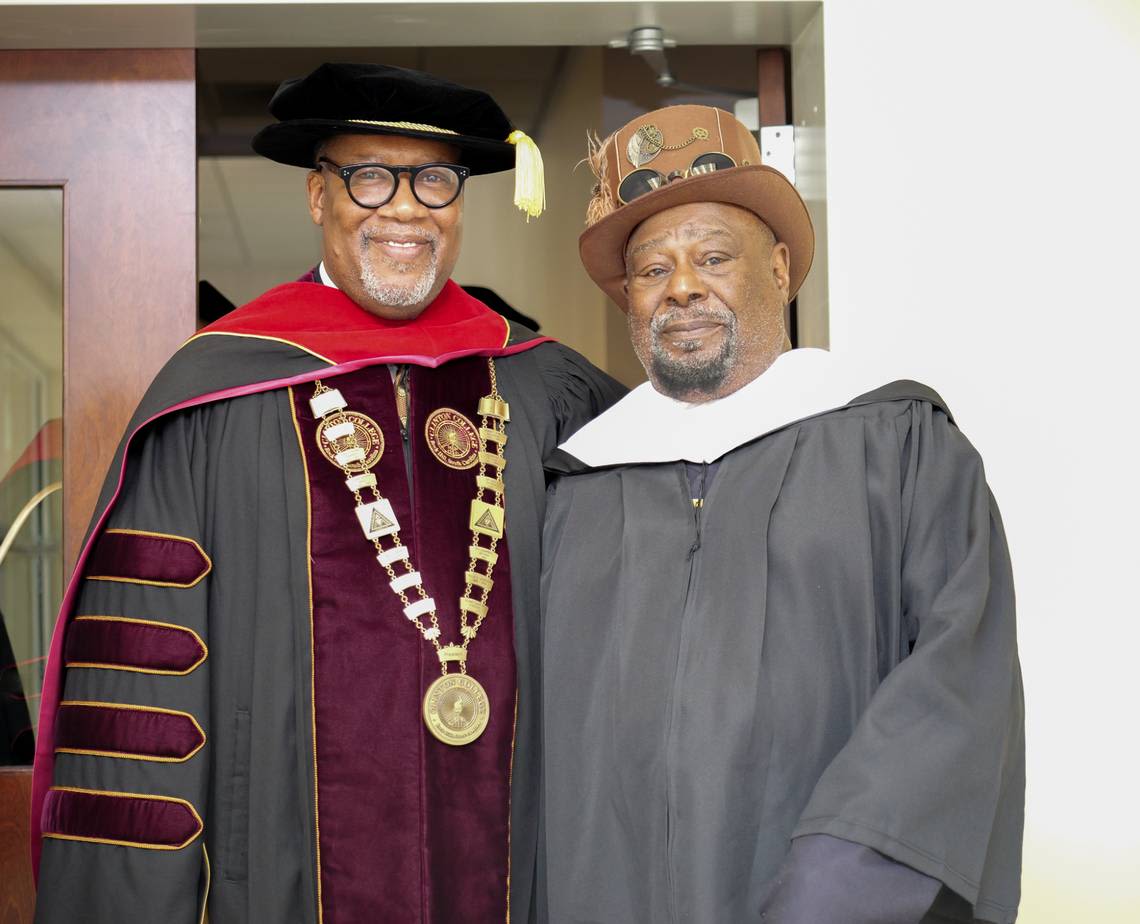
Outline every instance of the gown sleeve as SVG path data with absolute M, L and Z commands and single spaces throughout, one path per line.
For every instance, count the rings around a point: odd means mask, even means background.
M 1009 924 L 1015 920 L 1019 897 L 1024 791 L 1024 745 L 1022 684 L 1017 653 L 1012 572 L 1000 516 L 986 483 L 980 457 L 943 412 L 924 402 L 915 402 L 899 420 L 901 488 L 896 519 L 901 529 L 901 562 L 876 564 L 901 569 L 901 616 L 910 633 L 912 649 L 884 678 L 848 741 L 823 773 L 792 837 L 823 834 L 860 844 L 944 884 L 928 920 L 977 920 Z
M 42 814 L 44 836 L 35 921 L 44 924 L 133 921 L 196 924 L 203 918 L 209 872 L 204 837 L 212 728 L 209 721 L 210 670 L 207 605 L 214 565 L 204 540 L 200 505 L 202 473 L 195 461 L 195 413 L 158 421 L 131 452 L 121 495 L 84 566 L 82 586 L 70 615 L 64 642 L 63 692 L 54 731 L 55 769 Z
M 804 835 L 794 841 L 769 894 L 762 906 L 760 919 L 765 924 L 815 924 L 822 921 L 842 921 L 846 924 L 918 924 L 931 907 L 940 888 L 938 881 L 867 847 L 827 835 Z
M 582 426 L 607 409 L 627 393 L 628 389 L 573 350 L 560 344 L 552 343 L 536 348 L 535 353 L 557 427 L 555 446 L 563 442 Z

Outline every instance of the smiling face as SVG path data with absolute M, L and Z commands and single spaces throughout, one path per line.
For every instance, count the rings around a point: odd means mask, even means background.
M 752 212 L 725 203 L 693 203 L 667 209 L 650 217 L 635 229 L 626 247 L 626 287 L 630 336 L 635 351 L 656 390 L 681 401 L 698 402 L 724 397 L 761 375 L 789 345 L 783 318 L 789 291 L 788 246 L 776 242 L 769 228 Z
M 322 258 L 333 281 L 356 303 L 382 318 L 405 321 L 416 317 L 435 299 L 450 276 L 458 256 L 462 234 L 462 194 L 448 206 L 434 209 L 424 206 L 413 196 L 408 175 L 402 176 L 392 200 L 376 209 L 366 209 L 353 202 L 341 178 L 327 166 L 308 174 L 308 202 L 313 221 L 322 227 Z M 324 157 L 342 166 L 364 163 L 415 165 L 426 163 L 457 163 L 458 151 L 445 143 L 399 136 L 371 135 L 339 135 L 328 140 L 321 150 Z

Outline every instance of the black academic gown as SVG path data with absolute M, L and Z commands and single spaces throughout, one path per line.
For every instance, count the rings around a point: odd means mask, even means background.
M 808 417 L 755 427 L 750 438 L 720 456 L 711 487 L 695 507 L 684 461 L 634 465 L 638 446 L 653 454 L 656 422 L 621 414 L 622 403 L 582 431 L 583 436 L 612 416 L 629 452 L 603 450 L 593 466 L 565 453 L 555 459 L 544 539 L 544 859 L 539 877 L 553 924 L 796 921 L 772 911 L 772 895 L 793 840 L 821 834 L 867 848 L 943 884 L 932 920 L 1014 921 L 1018 904 L 1024 775 L 1022 690 L 1016 648 L 1013 587 L 1003 530 L 978 454 L 957 429 L 937 394 L 915 383 L 900 383 Z
M 103 712 L 65 731 L 95 739 L 126 735 L 152 753 L 174 753 L 174 760 L 132 759 L 108 746 L 57 754 L 50 776 L 36 919 L 41 924 L 125 921 L 199 924 L 207 896 L 212 924 L 311 924 L 349 920 L 322 901 L 318 874 L 311 607 L 307 480 L 289 385 L 311 392 L 315 378 L 334 388 L 339 374 L 380 376 L 390 391 L 388 362 L 411 362 L 399 348 L 340 365 L 299 341 L 252 333 L 198 336 L 183 347 L 156 379 L 135 416 L 100 499 L 91 540 L 64 605 L 53 661 L 57 669 L 79 648 L 103 651 L 105 663 L 74 664 L 61 674 L 63 700 L 75 703 L 139 704 L 156 711 L 154 737 Z M 535 335 L 515 327 L 494 351 L 499 390 L 511 406 L 505 477 L 518 701 L 510 806 L 510 906 L 524 920 L 532 907 L 537 831 L 539 713 L 534 678 L 540 662 L 537 626 L 540 534 L 546 498 L 542 460 L 562 439 L 617 398 L 623 389 L 576 353 L 551 341 L 527 347 Z M 288 303 L 312 301 L 320 322 L 342 296 L 324 287 L 300 283 L 282 287 Z M 391 596 L 383 572 L 369 561 L 353 579 L 360 598 Z M 116 617 L 113 635 L 86 619 L 76 636 L 76 616 Z M 386 782 L 381 773 L 348 797 L 367 800 Z M 36 763 L 42 772 L 52 749 L 49 735 Z M 381 727 L 375 739 L 360 741 L 363 751 L 380 746 Z M 130 544 L 150 556 L 122 554 Z M 118 530 L 163 534 L 168 540 Z M 424 732 L 416 714 L 408 726 Z M 439 327 L 439 344 L 452 335 Z

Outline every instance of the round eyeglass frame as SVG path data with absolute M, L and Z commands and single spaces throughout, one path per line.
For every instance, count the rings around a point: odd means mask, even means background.
M 711 151 L 697 155 L 688 168 L 671 172 L 667 175 L 651 168 L 640 168 L 631 172 L 624 177 L 618 187 L 618 198 L 621 203 L 625 204 L 679 179 L 686 179 L 738 166 L 735 160 L 725 152 Z M 631 188 L 638 183 L 642 186 L 635 192 L 631 192 Z M 714 159 L 722 158 L 728 163 L 717 163 Z
M 363 163 L 348 165 L 340 165 L 322 156 L 318 161 L 318 168 L 327 164 L 342 179 L 347 193 L 354 203 L 363 208 L 371 210 L 384 206 L 394 197 L 398 189 L 401 175 L 409 174 L 409 184 L 413 195 L 417 202 L 430 209 L 444 208 L 452 204 L 459 196 L 466 180 L 470 175 L 470 169 L 464 166 L 445 162 L 436 162 L 414 165 L 391 165 L 379 163 Z M 416 179 L 420 173 L 431 168 L 445 167 L 455 172 L 459 180 L 453 196 L 445 202 L 437 204 L 426 202 L 422 199 L 416 187 Z M 352 176 L 363 168 L 381 169 L 390 174 L 393 180 L 391 190 L 386 198 L 376 203 L 364 203 L 354 195 L 351 185 Z

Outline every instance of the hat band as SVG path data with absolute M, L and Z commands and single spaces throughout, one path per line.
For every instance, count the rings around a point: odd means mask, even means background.
M 455 131 L 423 123 L 403 121 L 381 121 L 357 119 L 346 119 L 347 122 L 377 126 L 431 132 L 449 135 L 458 135 L 459 133 Z

